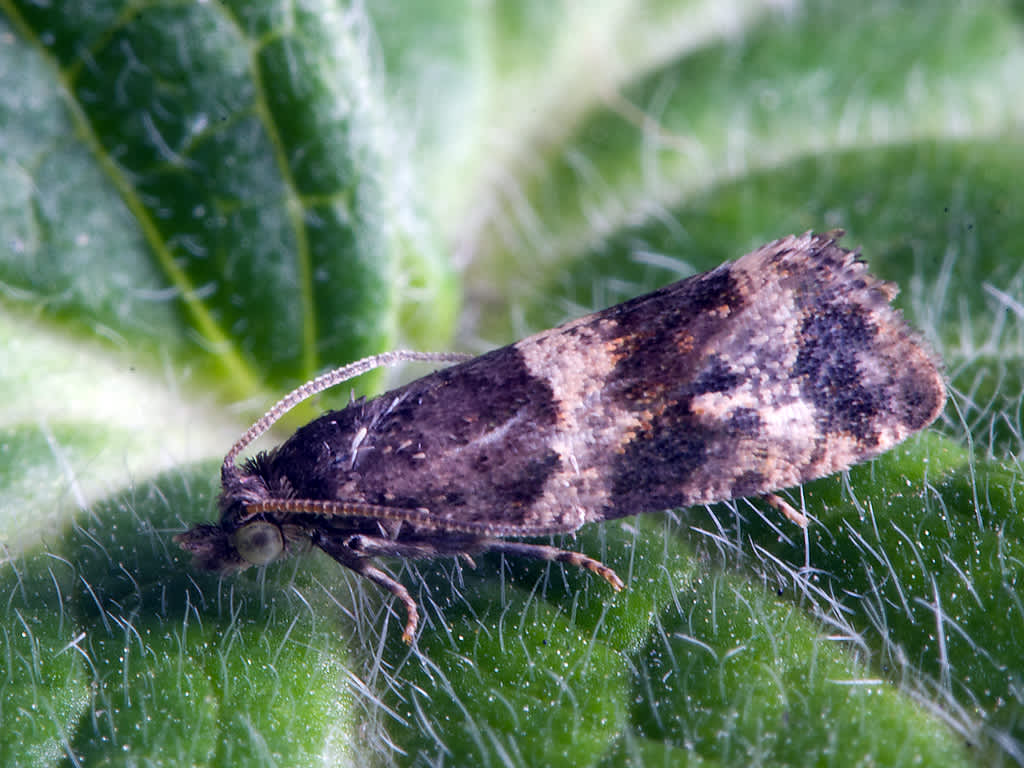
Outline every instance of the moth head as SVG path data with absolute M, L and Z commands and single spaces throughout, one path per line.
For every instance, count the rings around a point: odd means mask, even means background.
M 219 525 L 209 524 L 198 525 L 186 532 L 175 536 L 174 541 L 193 555 L 193 566 L 199 569 L 224 573 L 238 572 L 253 565 L 260 566 L 268 564 L 286 555 L 289 549 L 287 541 L 292 538 L 298 539 L 297 532 L 286 532 L 276 523 L 262 519 L 254 519 L 233 530 L 228 530 Z
M 222 468 L 222 486 L 219 502 L 221 512 L 219 524 L 199 524 L 186 532 L 175 536 L 174 541 L 193 555 L 193 566 L 199 569 L 224 573 L 238 572 L 254 565 L 261 566 L 271 563 L 292 551 L 302 551 L 309 541 L 309 536 L 302 527 L 275 519 L 271 512 L 254 510 L 254 505 L 266 504 L 281 496 L 273 493 L 268 485 L 267 455 L 262 453 L 249 460 L 241 467 L 225 464 Z

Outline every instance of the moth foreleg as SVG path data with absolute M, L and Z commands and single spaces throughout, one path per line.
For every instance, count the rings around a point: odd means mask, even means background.
M 402 638 L 405 643 L 411 645 L 418 625 L 418 607 L 405 586 L 386 573 L 375 566 L 369 556 L 358 551 L 349 546 L 350 540 L 369 537 L 350 536 L 345 540 L 322 539 L 316 542 L 319 547 L 341 564 L 389 591 L 404 604 L 407 614 L 407 619 Z
M 496 539 L 489 539 L 481 543 L 487 550 L 512 555 L 548 561 L 567 563 L 582 568 L 586 569 L 603 577 L 612 587 L 616 591 L 622 590 L 625 585 L 613 569 L 599 561 L 577 552 L 559 549 L 552 546 L 534 544 Z

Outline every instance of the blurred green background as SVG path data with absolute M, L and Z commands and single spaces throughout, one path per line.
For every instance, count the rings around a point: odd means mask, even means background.
M 632 2 L 255 0 L 43 3 L 0 0 L 0 764 L 7 765 L 763 765 L 1008 765 L 1024 763 L 1024 622 L 1021 502 L 1024 282 L 1023 5 L 1013 2 L 664 1 Z M 449 560 L 388 564 L 422 606 L 421 636 L 411 649 L 401 643 L 402 607 L 318 554 L 224 580 L 192 571 L 170 538 L 192 522 L 214 518 L 219 460 L 239 433 L 283 392 L 326 368 L 393 347 L 478 352 L 709 268 L 784 234 L 843 227 L 877 274 L 902 286 L 897 304 L 944 357 L 952 393 L 945 415 L 930 430 L 871 464 L 787 493 L 815 519 L 806 536 L 760 504 L 746 501 L 606 523 L 556 543 L 602 558 L 628 581 L 625 593 L 562 566 L 481 557 L 476 571 Z M 281 433 L 350 394 L 345 386 L 300 408 Z M 357 382 L 370 394 L 397 380 L 387 371 Z

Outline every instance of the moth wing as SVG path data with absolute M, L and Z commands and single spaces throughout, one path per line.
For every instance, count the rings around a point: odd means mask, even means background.
M 944 406 L 945 390 L 937 359 L 890 305 L 896 287 L 872 278 L 854 254 L 838 246 L 833 236 L 808 234 L 772 242 L 737 261 L 432 374 L 374 400 L 320 418 L 283 445 L 274 459 L 298 470 L 289 480 L 296 495 L 425 510 L 435 525 L 499 535 L 534 535 L 575 530 L 585 522 L 769 492 L 838 471 L 882 452 L 933 421 Z

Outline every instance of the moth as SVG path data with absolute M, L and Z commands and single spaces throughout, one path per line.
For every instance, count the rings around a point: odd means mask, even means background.
M 808 521 L 772 492 L 833 473 L 885 451 L 936 420 L 945 403 L 945 382 L 936 356 L 890 304 L 898 289 L 869 275 L 858 254 L 839 247 L 835 233 L 783 237 L 720 267 L 477 357 L 399 351 L 377 355 L 320 376 L 286 396 L 248 430 L 226 455 L 221 472 L 220 519 L 174 537 L 199 568 L 230 573 L 315 547 L 394 594 L 407 609 L 403 639 L 411 644 L 418 625 L 417 605 L 405 587 L 375 564 L 378 557 L 420 558 L 492 552 L 571 564 L 599 574 L 617 591 L 625 585 L 612 569 L 587 555 L 520 539 L 573 532 L 588 523 L 747 496 L 762 496 L 799 525 Z M 373 368 L 410 359 L 455 363 L 387 393 L 325 414 L 298 430 L 281 445 L 237 464 L 240 453 L 297 402 Z

